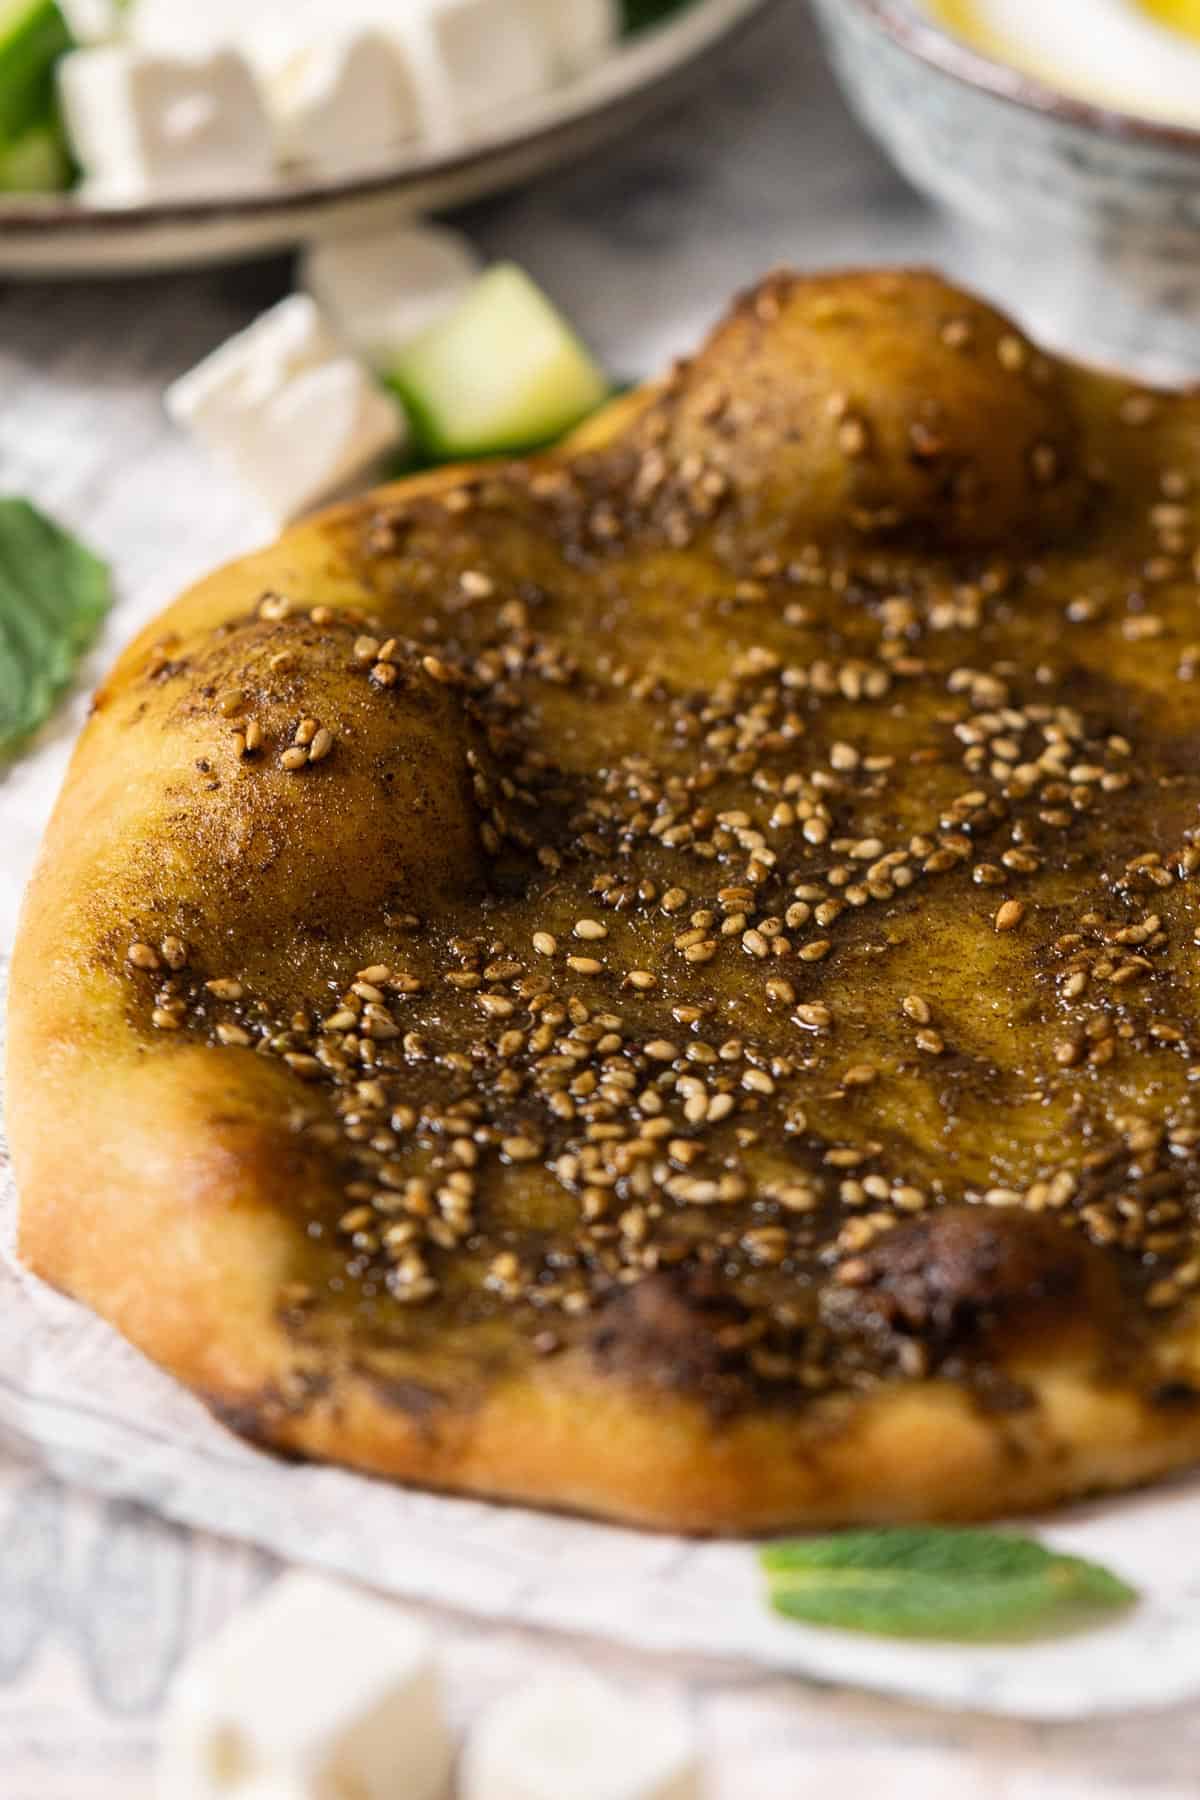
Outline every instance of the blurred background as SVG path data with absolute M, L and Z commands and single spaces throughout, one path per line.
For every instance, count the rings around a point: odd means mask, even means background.
M 609 370 L 626 379 L 649 373 L 697 339 L 739 289 L 776 262 L 803 266 L 931 260 L 969 272 L 971 249 L 898 175 L 852 120 L 833 83 L 805 0 L 774 0 L 667 115 L 637 128 L 574 166 L 452 216 L 487 257 L 512 258 L 541 281 Z M 0 414 L 0 486 L 29 493 L 70 520 L 85 510 L 91 536 L 101 549 L 120 550 L 127 585 L 153 587 L 158 605 L 217 553 L 234 554 L 259 528 L 244 501 L 163 418 L 165 385 L 291 288 L 292 258 L 270 261 L 127 280 L 6 282 L 0 290 L 0 348 L 4 401 Z

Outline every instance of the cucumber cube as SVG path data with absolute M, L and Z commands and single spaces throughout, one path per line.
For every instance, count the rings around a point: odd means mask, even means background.
M 74 176 L 74 168 L 61 128 L 56 119 L 30 127 L 10 144 L 0 146 L 0 192 L 33 195 L 60 192 L 71 186 Z
M 683 9 L 691 0 L 622 0 L 622 30 L 624 35 L 630 35 L 658 24 L 672 14 Z
M 408 408 L 419 445 L 432 458 L 445 459 L 522 451 L 553 441 L 608 398 L 611 385 L 560 314 L 526 274 L 514 265 L 499 264 L 480 278 L 456 308 L 405 348 L 390 376 Z
M 44 121 L 52 99 L 54 67 L 59 57 L 71 47 L 71 34 L 55 0 L 0 0 L 0 141 L 9 145 L 28 129 Z

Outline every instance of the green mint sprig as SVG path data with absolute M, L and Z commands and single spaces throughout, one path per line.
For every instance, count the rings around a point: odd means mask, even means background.
M 1136 1592 L 1102 1566 L 1079 1558 L 1056 1553 L 1021 1535 L 962 1528 L 913 1527 L 855 1531 L 771 1544 L 760 1551 L 771 1607 L 784 1617 L 818 1625 L 902 1638 L 981 1640 L 1016 1636 L 1055 1626 L 1068 1630 L 1135 1602 Z
M 79 658 L 91 642 L 112 598 L 108 568 L 91 551 L 23 499 L 0 498 L 0 763 L 43 722 L 70 681 Z

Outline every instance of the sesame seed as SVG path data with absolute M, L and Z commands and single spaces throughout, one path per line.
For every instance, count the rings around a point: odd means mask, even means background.
M 208 992 L 212 993 L 214 997 L 226 1001 L 240 1001 L 244 996 L 245 990 L 241 982 L 232 978 L 215 978 L 205 983 Z
M 743 1073 L 742 1082 L 743 1087 L 751 1091 L 766 1095 L 772 1095 L 775 1091 L 775 1083 L 771 1076 L 765 1071 L 757 1068 L 750 1068 Z
M 1168 1110 L 1114 1097 L 1149 1055 L 1171 1089 L 1200 1087 L 1180 971 L 1192 933 L 1179 887 L 1200 877 L 1200 827 L 1136 836 L 1165 774 L 1157 716 L 1073 683 L 1070 649 L 1114 643 L 1136 662 L 1163 648 L 1162 684 L 1200 680 L 1200 631 L 1183 617 L 1200 572 L 1195 482 L 1140 442 L 1146 480 L 1118 554 L 1070 577 L 1071 541 L 924 558 L 901 549 L 915 523 L 882 495 L 885 458 L 865 390 L 836 391 L 817 420 L 840 458 L 880 457 L 880 494 L 859 482 L 830 541 L 739 545 L 736 444 L 751 402 L 705 381 L 687 402 L 716 427 L 683 449 L 673 436 L 682 373 L 641 418 L 627 500 L 608 465 L 496 465 L 443 493 L 375 504 L 360 553 L 386 559 L 357 611 L 262 595 L 244 663 L 238 622 L 217 628 L 222 674 L 200 690 L 218 741 L 199 771 L 257 810 L 255 770 L 236 763 L 261 748 L 296 772 L 339 753 L 296 804 L 334 804 L 386 709 L 435 706 L 432 681 L 462 689 L 455 743 L 488 880 L 478 897 L 430 877 L 427 919 L 405 913 L 404 870 L 382 885 L 352 980 L 329 943 L 295 965 L 310 978 L 285 999 L 221 974 L 221 908 L 203 923 L 204 961 L 199 916 L 171 890 L 146 899 L 147 1010 L 156 1030 L 196 1033 L 205 1053 L 270 1056 L 291 1079 L 287 1121 L 297 1152 L 337 1171 L 341 1203 L 303 1219 L 337 1261 L 332 1288 L 363 1312 L 446 1299 L 435 1333 L 481 1283 L 489 1314 L 519 1307 L 521 1340 L 559 1350 L 574 1334 L 537 1324 L 572 1319 L 659 1270 L 738 1302 L 711 1330 L 732 1382 L 777 1383 L 790 1400 L 940 1374 L 940 1349 L 914 1330 L 901 1343 L 816 1327 L 835 1278 L 850 1289 L 876 1274 L 870 1251 L 896 1226 L 958 1200 L 1053 1214 L 1126 1266 L 1144 1305 L 1165 1309 L 1200 1289 L 1187 1203 L 1200 1144 L 1182 1089 Z M 1033 965 L 1007 952 L 1013 1068 L 1045 1128 L 986 1185 L 951 1181 L 941 1145 L 904 1152 L 903 1115 L 923 1089 L 952 1110 L 969 1068 L 946 1048 L 941 992 L 909 993 L 962 883 L 998 933 L 1028 922 Z M 697 661 L 672 656 L 668 633 L 583 631 L 575 615 L 588 587 L 639 614 L 640 595 L 602 561 L 651 542 L 714 564 L 705 605 L 690 620 Z M 934 323 L 946 347 L 971 356 L 981 380 L 1031 397 L 1053 370 L 1021 337 L 973 312 Z M 983 505 L 985 468 L 956 459 L 952 432 L 918 397 L 896 443 L 972 516 Z M 1054 426 L 1017 449 L 1027 489 L 1060 482 L 1068 468 Z M 565 547 L 563 584 L 507 553 L 510 523 Z M 365 717 L 326 728 L 322 661 L 340 658 Z M 1098 842 L 1111 845 L 1107 879 L 1088 900 L 1079 884 Z M 1018 642 L 1026 590 L 1045 606 L 1043 637 Z M 571 709 L 602 695 L 603 731 L 583 732 Z M 181 639 L 151 661 L 160 681 L 186 666 Z M 764 293 L 761 317 L 777 317 L 791 289 L 782 279 Z M 1078 470 L 1103 493 L 1106 477 L 1085 446 Z M 1184 788 L 1163 814 L 1187 818 Z M 243 845 L 248 882 L 263 859 Z
M 126 956 L 129 963 L 136 968 L 146 971 L 156 970 L 161 966 L 160 957 L 153 947 L 143 942 L 134 942 L 127 949 Z
M 1130 394 L 1121 404 L 1119 414 L 1122 422 L 1128 425 L 1139 427 L 1149 423 L 1157 411 L 1157 400 L 1153 395 L 1142 393 Z
M 1005 334 L 998 341 L 996 348 L 998 360 L 1005 369 L 1011 372 L 1016 372 L 1023 368 L 1027 360 L 1028 353 L 1025 344 L 1013 334 Z

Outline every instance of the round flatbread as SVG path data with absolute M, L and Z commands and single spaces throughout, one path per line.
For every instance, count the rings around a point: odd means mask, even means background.
M 667 380 L 621 401 L 556 454 L 423 476 L 327 514 L 200 584 L 133 644 L 95 700 L 29 895 L 12 974 L 10 1126 L 30 1266 L 98 1311 L 240 1430 L 270 1445 L 453 1491 L 512 1498 L 687 1531 L 747 1532 L 809 1523 L 988 1515 L 1145 1480 L 1197 1457 L 1198 815 L 1196 495 L 1200 402 L 1153 395 L 1044 357 L 1002 318 L 929 275 L 770 278 Z

